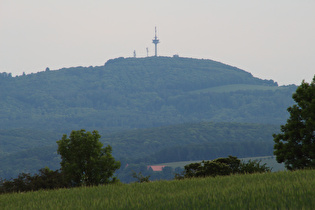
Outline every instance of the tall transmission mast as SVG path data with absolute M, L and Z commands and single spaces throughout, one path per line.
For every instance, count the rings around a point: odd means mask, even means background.
M 153 43 L 154 45 L 155 43 L 155 56 L 157 56 L 157 44 L 159 43 L 159 39 L 157 37 L 157 31 L 155 26 L 155 36 L 153 40 L 152 39 Z

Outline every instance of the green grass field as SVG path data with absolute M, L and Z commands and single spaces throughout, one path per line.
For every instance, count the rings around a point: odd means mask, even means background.
M 210 178 L 190 179 L 177 181 L 162 181 L 147 183 L 119 184 L 95 187 L 87 187 L 23 193 L 6 194 L 0 195 L 0 209 L 109 209 L 313 209 L 315 205 L 315 170 L 304 170 L 302 171 L 290 172 L 288 171 L 264 174 L 238 175 Z

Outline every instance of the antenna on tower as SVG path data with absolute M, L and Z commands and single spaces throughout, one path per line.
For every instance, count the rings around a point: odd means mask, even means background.
M 148 46 L 146 49 L 147 53 L 147 58 L 149 55 L 149 51 Z
M 135 49 L 133 53 L 134 57 L 135 59 L 136 57 L 136 51 Z
M 155 44 L 155 56 L 157 56 L 157 44 L 159 43 L 159 39 L 157 37 L 157 31 L 155 26 L 155 36 L 153 40 L 152 39 L 154 46 Z

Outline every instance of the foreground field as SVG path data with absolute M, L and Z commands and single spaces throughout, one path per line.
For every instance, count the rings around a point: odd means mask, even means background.
M 123 184 L 95 187 L 87 187 L 71 189 L 63 189 L 52 191 L 43 191 L 27 193 L 0 195 L 0 209 L 312 209 L 315 205 L 315 170 L 304 170 L 306 171 L 267 173 L 269 174 L 239 175 L 224 177 L 208 178 L 177 181 L 164 181 L 141 184 Z

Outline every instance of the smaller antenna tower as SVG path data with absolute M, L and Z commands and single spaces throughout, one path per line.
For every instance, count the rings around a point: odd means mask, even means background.
M 135 59 L 136 57 L 136 50 L 134 50 L 133 55 Z
M 157 56 L 157 44 L 159 43 L 159 39 L 157 37 L 157 31 L 155 26 L 155 36 L 153 40 L 152 39 L 154 46 L 155 44 L 155 56 Z
M 146 49 L 147 53 L 147 58 L 149 55 L 149 51 L 148 46 Z

